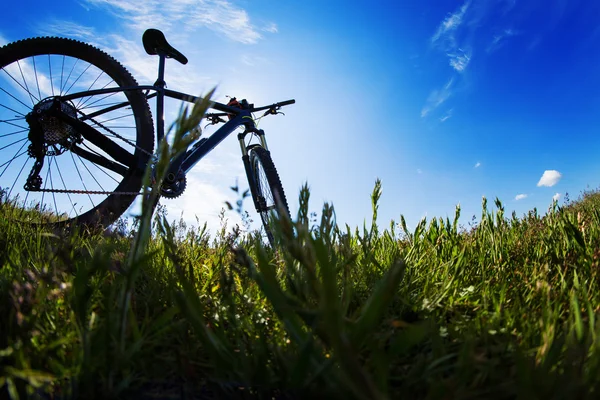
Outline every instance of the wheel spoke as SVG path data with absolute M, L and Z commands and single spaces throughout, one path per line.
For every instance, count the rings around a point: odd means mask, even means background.
M 4 167 L 4 169 L 1 174 L 0 172 L 0 177 L 2 177 L 12 162 L 23 155 L 27 153 L 27 150 L 22 151 L 23 147 L 28 143 L 24 142 L 17 152 L 15 153 L 16 155 L 9 160 L 0 165 L 0 168 Z
M 117 104 L 123 104 L 127 105 L 129 103 L 118 102 L 103 104 L 95 105 L 98 103 L 106 99 L 116 95 L 118 94 L 118 92 L 114 92 L 114 93 L 107 94 L 106 96 L 99 98 L 88 104 L 84 103 L 82 109 L 88 109 L 93 108 L 92 106 L 96 105 L 95 108 L 102 107 L 106 107 L 111 106 Z M 109 85 L 108 84 L 101 88 L 103 89 L 105 88 Z M 117 108 L 112 108 L 114 109 L 107 110 L 110 111 L 114 110 Z M 90 95 L 90 99 L 92 98 Z
M 76 59 L 65 81 L 64 82 L 64 86 L 61 87 L 61 95 L 64 93 L 68 92 L 69 89 L 65 90 L 64 89 L 68 83 L 69 80 L 75 68 L 79 61 L 79 59 Z M 64 58 L 63 61 L 64 63 Z
M 94 153 L 95 152 L 85 150 L 77 146 L 73 146 L 72 152 L 85 159 L 95 164 L 98 164 L 112 171 L 117 173 L 122 176 L 125 176 L 127 172 L 127 168 L 125 166 L 121 165 L 109 160 L 102 156 Z
M 54 190 L 53 180 L 51 170 L 53 161 L 55 161 L 55 157 L 50 157 L 48 172 L 47 176 L 49 176 L 51 189 Z M 57 216 L 58 218 L 59 214 L 59 210 L 57 205 L 56 200 L 55 192 L 53 190 L 52 195 L 54 205 L 54 209 Z
M 101 71 L 100 72 L 98 75 L 90 85 L 87 89 L 87 91 L 91 90 L 91 89 L 101 76 L 105 74 L 103 73 L 105 72 Z M 84 108 L 85 104 L 84 98 L 81 98 L 76 106 L 77 109 L 81 109 Z M 91 98 L 91 96 L 87 99 Z
M 47 190 L 48 176 L 50 170 L 48 167 L 48 172 L 47 170 L 46 175 L 43 181 L 44 187 L 43 186 L 44 191 L 42 192 L 41 205 L 43 207 L 45 207 L 44 200 L 46 192 L 45 190 Z
M 75 129 L 86 139 L 105 152 L 116 161 L 124 165 L 133 166 L 135 163 L 135 157 L 130 153 L 112 140 L 84 122 L 83 122 L 64 113 L 58 111 L 57 116 Z
M 24 118 L 25 118 L 25 115 L 5 105 L 0 103 L 0 107 L 4 108 L 13 112 L 19 115 Z M 0 90 L 3 90 L 1 87 Z
M 29 106 L 13 95 L 5 90 L 5 89 L 0 87 L 1 92 L 2 91 L 27 108 L 29 107 Z M 3 107 L 7 108 L 9 107 L 7 107 L 3 105 Z M 23 115 L 22 113 L 21 115 Z
M 24 138 L 19 140 L 11 143 L 2 147 L 0 147 L 0 150 L 3 150 L 18 143 L 22 142 L 29 139 L 26 137 Z
M 10 136 L 21 133 L 27 132 L 30 129 L 23 129 L 23 130 L 12 132 L 6 134 L 0 135 L 0 138 L 2 138 Z
M 58 167 L 58 163 L 56 163 L 57 167 L 57 170 L 59 174 L 59 176 L 65 190 L 69 190 L 68 189 L 63 178 L 60 168 Z M 73 202 L 69 193 L 67 193 L 67 196 L 74 212 L 78 217 L 78 214 L 75 208 L 75 206 Z
M 138 193 L 141 185 L 141 176 L 133 169 L 142 167 L 148 154 L 153 153 L 152 123 L 150 110 L 143 92 L 139 90 L 121 90 L 137 85 L 128 71 L 104 53 L 87 44 L 63 39 L 46 37 L 30 39 L 8 44 L 2 48 L 0 67 L 0 186 L 7 187 L 7 198 L 13 198 L 21 210 L 21 217 L 17 213 L 12 217 L 27 222 L 69 223 L 76 220 L 84 224 L 108 223 L 126 209 L 134 197 L 117 195 L 116 191 Z M 33 172 L 38 158 L 32 155 L 32 139 L 41 141 L 36 148 L 43 150 L 42 166 L 36 178 L 41 182 L 40 190 L 25 189 L 29 175 Z M 31 131 L 27 117 L 35 109 L 38 117 L 35 137 Z
M 53 81 L 52 75 L 51 62 L 50 54 L 48 54 L 48 64 L 50 79 L 51 88 L 52 96 L 56 95 L 55 94 L 54 92 Z
M 21 126 L 12 122 L 9 120 L 0 120 L 0 123 L 7 123 L 5 124 L 10 125 L 19 128 L 23 130 L 28 130 L 28 127 Z M 2 137 L 1 135 L 0 137 Z
M 88 64 L 88 65 L 85 69 L 75 80 L 67 90 L 68 93 L 73 87 L 91 66 L 91 64 Z
M 13 189 L 15 188 L 20 177 L 25 167 L 25 166 L 29 160 L 29 158 L 26 158 L 15 180 L 11 186 L 11 188 L 8 194 L 9 198 L 11 194 Z
M 35 80 L 38 92 L 39 99 L 42 99 L 39 83 L 39 79 L 38 78 L 36 65 L 35 60 L 35 56 L 32 58 L 34 70 Z
M 92 178 L 100 188 L 102 191 L 106 191 L 105 190 L 95 177 L 91 172 L 87 166 L 81 159 L 78 154 L 78 157 L 82 163 L 82 164 L 87 171 L 90 175 Z
M 75 169 L 86 192 L 88 191 L 87 187 L 82 177 L 78 167 L 75 161 L 75 159 L 72 152 L 70 152 L 70 155 L 72 160 L 75 167 Z M 89 193 L 87 193 L 87 195 L 89 199 L 93 206 L 94 208 L 95 206 L 94 202 L 92 199 Z
M 30 91 L 28 87 L 27 82 L 24 76 L 21 66 L 19 62 L 17 62 L 17 65 L 21 75 L 23 82 L 23 84 L 16 79 L 7 69 L 3 68 L 2 69 L 10 78 L 28 94 L 33 105 L 40 100 L 35 98 L 35 97 Z M 24 106 L 28 107 L 27 105 Z
M 63 91 L 62 93 L 63 85 L 64 67 L 65 58 L 64 54 L 62 58 L 61 69 L 59 92 L 59 96 L 60 94 L 62 97 Z
M 120 119 L 125 118 L 131 117 L 131 115 L 127 114 L 129 115 L 124 115 L 111 118 L 106 120 L 100 121 L 98 121 L 98 125 L 99 124 L 105 125 L 108 122 Z M 134 127 L 126 127 L 129 128 L 136 128 Z

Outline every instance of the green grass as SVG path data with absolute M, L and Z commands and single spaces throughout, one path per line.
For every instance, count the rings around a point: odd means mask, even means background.
M 276 234 L 276 250 L 263 246 L 259 236 L 221 233 L 211 239 L 205 230 L 168 222 L 165 212 L 145 213 L 136 229 L 124 235 L 85 232 L 59 233 L 11 222 L 17 210 L 5 200 L 0 206 L 0 398 L 140 398 L 151 399 L 272 398 L 409 399 L 598 398 L 600 387 L 600 306 L 600 192 L 584 192 L 579 200 L 551 209 L 544 217 L 533 211 L 521 218 L 506 216 L 498 199 L 491 209 L 484 198 L 479 223 L 466 229 L 458 225 L 459 208 L 454 219 L 423 220 L 410 232 L 403 220 L 378 230 L 377 207 L 382 188 L 378 181 L 372 194 L 373 223 L 360 228 L 337 227 L 333 208 L 326 204 L 317 223 L 309 213 L 309 189 L 300 190 L 298 216 L 280 221 Z M 170 157 L 186 145 L 176 148 L 160 147 L 159 181 Z M 186 132 L 183 118 L 177 132 Z

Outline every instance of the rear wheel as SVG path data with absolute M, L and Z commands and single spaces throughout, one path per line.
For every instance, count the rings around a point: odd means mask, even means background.
M 0 185 L 2 196 L 21 209 L 18 219 L 26 222 L 68 225 L 74 222 L 86 225 L 108 225 L 116 220 L 133 202 L 141 188 L 144 168 L 153 152 L 154 142 L 152 118 L 146 98 L 142 91 L 134 90 L 89 94 L 94 90 L 137 86 L 136 81 L 124 67 L 106 53 L 90 45 L 69 39 L 44 37 L 18 41 L 0 48 Z
M 270 155 L 270 152 L 261 147 L 255 147 L 250 150 L 250 164 L 256 185 L 256 198 L 254 203 L 258 205 L 257 211 L 260 215 L 265 231 L 266 236 L 270 244 L 274 246 L 275 242 L 273 234 L 273 224 L 276 217 L 281 217 L 280 213 L 285 212 L 289 218 L 289 209 L 280 179 Z

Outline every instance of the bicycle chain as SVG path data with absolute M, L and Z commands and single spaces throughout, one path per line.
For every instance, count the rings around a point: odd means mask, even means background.
M 155 154 L 153 154 L 138 146 L 134 143 L 128 139 L 122 136 L 115 132 L 111 129 L 105 126 L 94 119 L 92 118 L 87 118 L 94 123 L 107 131 L 116 137 L 120 139 L 151 157 Z M 84 113 L 79 110 L 78 111 L 78 112 L 87 117 Z
M 109 195 L 142 195 L 142 192 L 126 192 L 104 191 L 96 191 L 68 189 L 38 189 L 34 190 L 28 190 L 34 192 L 55 193 L 76 194 L 88 194 Z
M 105 191 L 76 190 L 74 189 L 38 189 L 36 190 L 29 190 L 31 191 L 49 193 L 81 194 L 113 195 L 141 195 L 144 193 L 138 192 L 127 192 Z M 120 135 L 96 120 L 90 117 L 86 118 L 113 135 L 146 154 L 152 157 L 155 155 L 138 146 L 134 143 L 128 139 Z M 87 117 L 81 110 L 76 110 L 85 117 Z

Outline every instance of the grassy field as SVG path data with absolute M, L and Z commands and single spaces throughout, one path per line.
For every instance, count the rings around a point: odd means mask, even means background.
M 498 199 L 491 207 L 484 198 L 481 217 L 467 228 L 458 226 L 459 208 L 454 219 L 424 219 L 410 232 L 402 219 L 378 230 L 377 205 L 382 189 L 378 181 L 372 194 L 373 224 L 359 229 L 336 226 L 333 209 L 326 203 L 317 222 L 308 210 L 309 189 L 299 192 L 299 215 L 279 222 L 276 250 L 263 246 L 258 236 L 222 231 L 212 238 L 203 230 L 169 222 L 164 212 L 146 213 L 134 229 L 123 234 L 78 232 L 67 235 L 14 223 L 15 207 L 3 197 L 0 203 L 0 398 L 84 399 L 220 399 L 224 398 L 457 399 L 566 399 L 599 398 L 600 385 L 600 306 L 600 192 L 584 192 L 578 200 L 554 207 L 543 217 L 534 210 L 524 217 L 506 216 Z M 166 164 L 159 162 L 159 178 Z
M 600 230 L 600 193 L 585 192 L 578 201 L 555 208 L 543 217 L 533 211 L 523 218 L 507 218 L 499 201 L 491 211 L 484 200 L 481 218 L 473 228 L 461 229 L 456 220 L 424 220 L 410 233 L 402 222 L 380 232 L 375 224 L 354 230 L 336 227 L 332 209 L 325 204 L 319 224 L 311 223 L 308 208 L 309 190 L 300 192 L 300 213 L 293 221 L 283 220 L 276 235 L 280 245 L 275 252 L 253 237 L 222 233 L 213 239 L 205 231 L 168 223 L 164 213 L 157 213 L 152 223 L 124 235 L 83 233 L 64 236 L 11 223 L 12 205 L 3 202 L 0 212 L 0 396 L 55 398 L 321 398 L 597 398 L 600 380 L 599 314 Z M 381 190 L 378 183 L 372 195 L 374 222 Z

